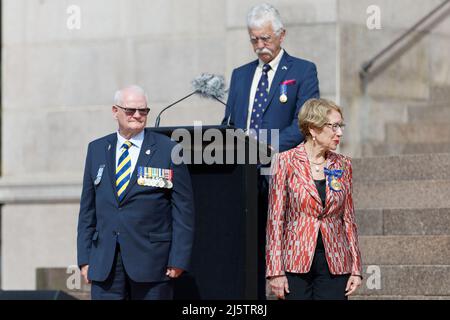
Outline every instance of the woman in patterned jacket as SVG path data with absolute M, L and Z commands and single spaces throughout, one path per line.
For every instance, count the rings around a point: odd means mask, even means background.
M 322 99 L 309 99 L 303 106 L 299 114 L 299 126 L 306 140 L 295 148 L 276 155 L 273 162 L 269 196 L 269 208 L 267 226 L 266 261 L 266 275 L 273 293 L 280 299 L 320 299 L 345 300 L 360 286 L 362 278 L 361 260 L 352 197 L 352 168 L 350 159 L 334 152 L 341 140 L 344 128 L 342 110 L 333 102 Z

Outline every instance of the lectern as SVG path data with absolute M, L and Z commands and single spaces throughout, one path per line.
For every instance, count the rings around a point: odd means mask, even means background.
M 258 207 L 257 200 L 257 165 L 254 158 L 255 142 L 244 134 L 242 130 L 226 126 L 210 126 L 194 127 L 170 127 L 154 128 L 150 130 L 167 135 L 183 146 L 183 156 L 187 161 L 193 184 L 195 207 L 195 237 L 193 249 L 191 271 L 175 281 L 175 299 L 219 299 L 223 300 L 242 299 L 257 299 L 257 258 L 258 250 L 266 250 L 257 246 Z

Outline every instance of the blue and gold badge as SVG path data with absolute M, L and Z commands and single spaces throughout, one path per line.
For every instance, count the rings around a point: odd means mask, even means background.
M 327 181 L 330 189 L 337 192 L 342 190 L 342 184 L 338 180 L 343 174 L 344 170 L 342 169 L 332 169 L 324 168 L 324 173 L 327 177 Z

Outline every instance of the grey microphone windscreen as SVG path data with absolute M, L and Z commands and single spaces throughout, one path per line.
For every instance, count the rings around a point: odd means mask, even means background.
M 209 98 L 214 97 L 219 99 L 225 97 L 225 80 L 223 76 L 211 74 L 203 73 L 192 81 L 192 85 L 195 91 L 204 97 Z

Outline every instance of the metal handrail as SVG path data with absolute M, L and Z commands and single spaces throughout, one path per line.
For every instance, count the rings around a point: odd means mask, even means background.
M 383 49 L 371 59 L 365 62 L 361 65 L 360 76 L 361 79 L 365 79 L 368 75 L 370 69 L 375 62 L 382 56 L 392 49 L 395 45 L 401 41 L 416 29 L 433 15 L 443 7 L 450 2 L 450 0 L 445 0 L 439 5 L 404 33 Z

